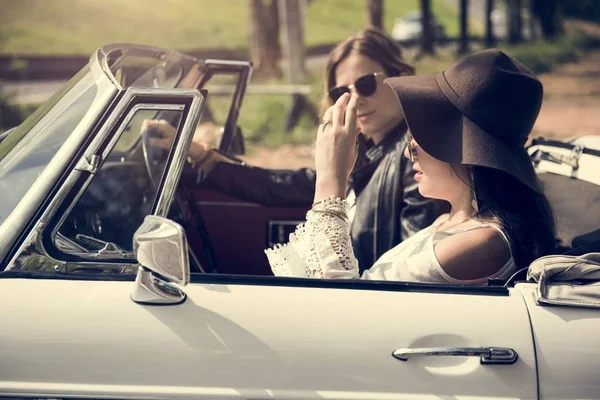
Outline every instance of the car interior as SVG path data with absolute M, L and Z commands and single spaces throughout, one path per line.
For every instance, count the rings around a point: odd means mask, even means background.
M 133 234 L 146 215 L 150 214 L 156 201 L 158 186 L 165 172 L 168 152 L 150 145 L 150 139 L 157 134 L 151 130 L 141 130 L 144 119 L 164 119 L 176 129 L 180 128 L 183 112 L 175 110 L 138 109 L 128 119 L 110 155 L 90 184 L 74 204 L 73 208 L 64 214 L 54 233 L 54 244 L 59 251 L 69 254 L 92 253 L 111 251 L 131 256 Z M 181 179 L 168 217 L 181 225 L 185 230 L 189 245 L 191 272 L 267 276 L 272 274 L 263 249 L 285 241 L 298 223 L 304 220 L 307 209 L 296 207 L 267 207 L 252 203 L 203 187 L 201 179 L 191 183 Z M 168 58 L 151 68 L 138 66 L 139 61 L 148 62 L 146 58 L 130 58 L 123 61 L 118 56 L 113 62 L 114 74 L 123 86 L 178 87 L 208 89 L 208 98 L 199 125 L 208 124 L 218 127 L 218 135 L 210 139 L 220 152 L 234 159 L 243 155 L 245 150 L 243 133 L 237 121 L 251 67 L 249 63 L 231 63 L 226 61 L 208 60 L 201 64 L 169 63 Z M 578 211 L 590 204 L 597 208 L 600 203 L 600 186 L 554 174 L 540 174 L 540 178 L 549 189 L 549 196 L 558 214 L 563 250 L 573 254 L 600 249 L 600 232 L 597 221 Z M 525 269 L 515 274 L 508 282 L 489 282 L 494 286 L 511 285 L 526 278 Z

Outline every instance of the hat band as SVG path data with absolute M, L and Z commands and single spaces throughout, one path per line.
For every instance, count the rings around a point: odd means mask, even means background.
M 510 146 L 520 146 L 524 144 L 527 138 L 523 141 L 518 137 L 511 141 L 507 141 L 504 135 L 500 132 L 496 132 L 497 127 L 493 122 L 494 119 L 490 116 L 486 115 L 480 111 L 477 111 L 469 106 L 454 90 L 446 79 L 444 72 L 436 74 L 436 80 L 440 88 L 444 94 L 457 109 L 475 123 L 490 134 L 501 140 Z

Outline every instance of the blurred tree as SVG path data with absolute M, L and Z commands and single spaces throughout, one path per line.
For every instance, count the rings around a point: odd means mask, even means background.
M 565 16 L 568 16 L 593 21 L 600 22 L 600 0 L 561 0 L 561 9 Z
M 421 54 L 434 54 L 434 35 L 432 23 L 431 12 L 431 0 L 420 0 L 421 12 L 422 35 L 421 48 Z
M 305 83 L 305 55 L 304 32 L 304 24 L 306 0 L 279 0 L 279 21 L 280 29 L 283 34 L 283 51 L 286 61 L 286 76 L 290 84 L 298 84 Z
M 469 4 L 468 0 L 460 0 L 460 31 L 458 52 L 460 55 L 467 53 L 469 49 L 468 34 L 469 36 L 468 29 L 468 12 Z
M 515 44 L 522 41 L 522 11 L 521 13 L 522 5 L 522 0 L 506 0 L 506 16 L 508 23 L 508 39 L 511 44 Z
M 281 57 L 281 49 L 279 39 L 279 29 L 278 0 L 250 0 L 250 29 L 249 46 L 250 58 L 253 63 L 255 73 L 262 76 L 273 76 L 280 77 L 282 73 L 278 63 Z
M 306 84 L 305 67 L 304 27 L 306 0 L 279 0 L 280 25 L 285 37 L 283 49 L 286 62 L 286 74 L 288 83 L 292 85 Z M 286 116 L 284 130 L 289 133 L 293 131 L 294 127 L 298 124 L 302 116 L 306 114 L 314 121 L 315 125 L 318 123 L 319 115 L 317 110 L 307 97 L 302 94 L 296 93 L 292 95 L 292 105 Z
M 535 15 L 533 7 L 534 3 L 534 0 L 528 0 L 528 10 L 529 16 L 528 20 L 529 26 L 529 39 L 532 40 L 537 40 L 538 38 L 537 16 Z
M 367 12 L 367 26 L 383 30 L 383 0 L 366 0 Z
M 523 41 L 523 0 L 514 0 L 514 20 L 515 38 L 519 41 Z
M 562 22 L 559 10 L 559 0 L 533 0 L 532 9 L 539 20 L 544 39 L 552 39 L 562 33 Z M 565 1 L 580 1 L 578 0 L 562 0 Z
M 486 0 L 485 5 L 485 32 L 486 30 L 485 37 L 485 45 L 488 47 L 492 47 L 495 43 L 495 39 L 493 30 L 494 30 L 493 24 L 491 16 L 492 16 L 492 12 L 494 8 L 494 0 Z

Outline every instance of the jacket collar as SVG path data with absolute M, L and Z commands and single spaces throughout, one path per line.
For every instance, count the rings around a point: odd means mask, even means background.
M 405 121 L 403 121 L 394 127 L 384 138 L 381 142 L 376 145 L 375 146 L 371 140 L 371 147 L 367 149 L 364 155 L 366 159 L 372 162 L 380 160 L 382 156 L 394 148 L 396 143 L 403 138 L 407 130 L 407 126 Z
M 395 148 L 397 143 L 404 138 L 407 128 L 406 122 L 402 121 L 401 123 L 395 126 L 381 142 L 375 145 L 372 141 L 363 139 L 359 141 L 359 153 L 357 162 L 353 171 L 350 176 L 349 183 L 350 187 L 355 191 L 357 195 L 364 189 L 383 157 Z

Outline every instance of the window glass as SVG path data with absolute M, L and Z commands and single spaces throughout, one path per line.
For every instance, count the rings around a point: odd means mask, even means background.
M 207 89 L 209 94 L 206 101 L 202 116 L 196 129 L 194 136 L 195 141 L 207 143 L 213 147 L 219 148 L 223 130 L 232 107 L 235 91 L 239 78 L 239 74 L 222 73 L 224 74 L 213 74 L 202 89 Z
M 106 255 L 131 256 L 133 235 L 135 231 L 141 224 L 145 216 L 151 214 L 153 205 L 157 199 L 159 184 L 165 171 L 168 150 L 154 146 L 147 140 L 153 133 L 144 130 L 143 119 L 168 119 L 176 133 L 179 129 L 183 114 L 183 106 L 162 105 L 149 107 L 138 106 L 129 113 L 128 117 L 118 131 L 119 138 L 106 160 L 79 197 L 74 206 L 67 214 L 54 237 L 54 242 L 59 249 L 68 253 L 102 253 Z M 136 132 L 136 136 L 141 135 L 140 145 L 130 152 L 125 152 L 121 150 L 128 147 L 122 141 L 131 141 L 130 132 Z M 172 148 L 173 135 L 170 145 L 165 147 Z

